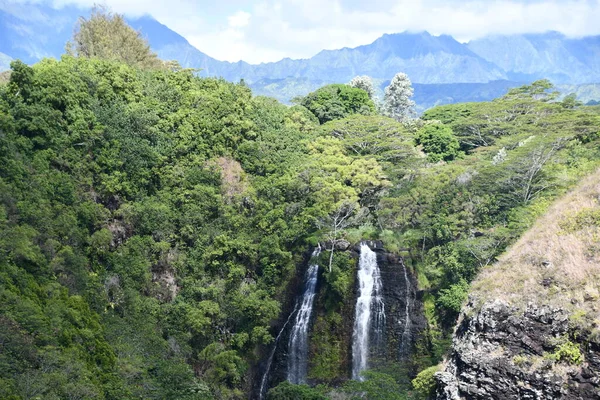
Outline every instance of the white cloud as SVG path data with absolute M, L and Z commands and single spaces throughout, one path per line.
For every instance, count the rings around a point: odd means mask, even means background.
M 248 25 L 248 24 L 250 20 L 251 14 L 244 11 L 239 11 L 234 14 L 228 17 L 228 22 L 230 27 L 235 28 L 242 28 Z
M 308 58 L 323 49 L 331 49 L 368 44 L 384 33 L 426 30 L 433 34 L 450 34 L 462 42 L 489 34 L 533 33 L 556 30 L 570 36 L 600 35 L 600 0 L 372 0 L 368 2 L 361 0 L 227 0 L 222 2 L 185 0 L 104 0 L 115 11 L 135 16 L 148 13 L 185 37 L 200 50 L 218 59 L 232 61 L 243 59 L 250 62 L 275 61 L 283 57 Z M 57 5 L 73 3 L 90 7 L 96 0 L 48 0 Z
M 346 1 L 298 0 L 281 1 L 267 0 L 252 6 L 252 19 L 245 28 L 243 37 L 231 42 L 226 34 L 216 35 L 224 38 L 211 45 L 205 46 L 195 43 L 200 49 L 217 58 L 235 61 L 241 58 L 250 62 L 275 61 L 284 56 L 295 58 L 308 58 L 323 49 L 333 49 L 368 44 L 384 33 L 426 30 L 433 34 L 450 34 L 463 42 L 490 34 L 536 33 L 554 30 L 562 32 L 569 36 L 581 36 L 600 33 L 600 0 L 542 0 L 534 1 L 512 0 L 477 1 L 473 0 L 389 0 L 370 2 L 370 8 L 363 4 L 357 9 Z

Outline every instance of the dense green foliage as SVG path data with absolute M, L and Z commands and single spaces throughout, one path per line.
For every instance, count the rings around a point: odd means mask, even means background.
M 422 371 L 413 379 L 412 384 L 415 390 L 418 399 L 427 399 L 432 397 L 435 393 L 435 389 L 436 387 L 434 375 L 439 369 L 436 365 L 425 369 Z
M 245 85 L 195 77 L 189 70 L 140 69 L 115 61 L 65 56 L 61 61 L 46 60 L 32 67 L 14 61 L 9 81 L 0 88 L 0 398 L 30 398 L 167 399 L 247 398 L 259 359 L 273 340 L 273 326 L 290 300 L 288 290 L 306 248 L 320 240 L 382 238 L 388 249 L 403 249 L 424 290 L 429 329 L 411 363 L 412 371 L 423 370 L 441 360 L 451 326 L 479 269 L 489 264 L 534 221 L 552 200 L 599 164 L 600 117 L 596 109 L 552 101 L 545 82 L 512 91 L 504 98 L 491 102 L 437 107 L 420 119 L 400 123 L 379 115 L 365 90 L 332 84 L 309 95 L 292 108 L 268 98 L 254 97 Z M 366 381 L 341 384 L 349 346 L 343 333 L 354 284 L 355 261 L 345 253 L 322 252 L 325 269 L 313 334 L 310 379 L 340 387 L 315 389 L 283 384 L 271 390 L 271 398 L 326 398 L 333 389 L 351 398 L 406 398 L 405 377 L 373 371 Z M 430 370 L 413 382 L 419 395 L 431 390 Z
M 428 155 L 428 159 L 432 162 L 445 161 L 450 161 L 456 158 L 459 154 L 459 150 L 460 146 L 458 141 L 454 135 L 451 129 L 441 124 L 429 124 L 419 130 L 415 138 L 416 144 L 422 146 L 424 152 Z
M 401 386 L 397 383 L 393 377 L 387 374 L 372 371 L 368 371 L 364 373 L 365 380 L 361 382 L 352 380 L 347 382 L 342 388 L 342 392 L 349 394 L 349 399 L 354 400 L 365 399 L 392 400 L 402 400 L 406 399 L 406 395 L 403 392 Z
M 295 274 L 295 267 L 308 239 L 341 203 L 355 202 L 357 210 L 386 185 L 376 160 L 350 157 L 339 139 L 325 136 L 315 140 L 317 122 L 310 112 L 300 106 L 289 108 L 267 98 L 253 98 L 246 87 L 219 80 L 195 78 L 190 72 L 141 71 L 116 62 L 67 58 L 59 62 L 47 60 L 32 68 L 15 61 L 10 82 L 0 88 L 1 169 L 1 296 L 3 341 L 15 343 L 10 353 L 3 352 L 0 367 L 4 396 L 58 398 L 67 390 L 84 398 L 208 398 L 238 398 L 249 388 L 250 367 L 256 360 L 258 347 L 271 342 L 270 324 L 279 317 L 286 282 Z
M 276 387 L 270 390 L 267 397 L 267 400 L 327 400 L 327 397 L 317 390 L 307 385 L 297 385 L 284 381 Z
M 341 84 L 332 84 L 323 87 L 307 95 L 300 100 L 300 104 L 309 110 L 323 123 L 333 120 L 340 119 L 353 114 L 372 115 L 375 111 L 375 106 L 368 93 L 364 90 L 347 85 Z

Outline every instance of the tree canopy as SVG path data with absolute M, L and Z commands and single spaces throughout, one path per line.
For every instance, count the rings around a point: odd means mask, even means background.
M 163 68 L 166 64 L 158 58 L 142 35 L 127 24 L 122 15 L 114 13 L 102 6 L 94 6 L 90 18 L 80 17 L 72 39 L 67 45 L 67 52 L 72 55 L 89 58 L 95 57 L 121 61 L 131 66 L 143 68 Z
M 348 84 L 348 86 L 364 90 L 368 94 L 370 99 L 374 100 L 376 94 L 374 86 L 372 79 L 368 76 L 357 76 L 351 80 Z
M 375 113 L 375 106 L 368 93 L 361 89 L 341 84 L 332 84 L 323 87 L 309 94 L 300 100 L 300 104 L 312 112 L 318 119 L 321 124 L 336 119 L 341 119 L 349 115 L 355 114 L 370 115 Z
M 399 121 L 407 120 L 415 116 L 415 103 L 411 98 L 414 93 L 410 79 L 405 73 L 397 73 L 392 79 L 390 83 L 385 90 L 383 109 L 383 114 Z
M 452 160 L 458 156 L 460 147 L 458 140 L 454 135 L 451 129 L 441 124 L 429 124 L 426 125 L 418 131 L 415 137 L 416 144 L 422 146 L 423 150 L 427 154 L 430 161 L 435 162 L 443 160 L 444 161 L 448 161 Z

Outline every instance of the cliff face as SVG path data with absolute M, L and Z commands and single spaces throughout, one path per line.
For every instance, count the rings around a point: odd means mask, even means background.
M 377 253 L 377 259 L 381 274 L 386 311 L 386 338 L 384 351 L 379 355 L 388 361 L 407 361 L 413 352 L 415 343 L 417 339 L 427 327 L 427 322 L 424 316 L 423 305 L 417 289 L 417 281 L 410 269 L 406 267 L 402 258 L 395 254 L 387 252 L 376 242 L 369 242 L 370 247 Z
M 436 375 L 440 388 L 437 400 L 479 399 L 600 399 L 600 343 L 597 337 L 577 336 L 569 326 L 569 315 L 563 310 L 529 303 L 523 311 L 518 310 L 501 300 L 494 300 L 476 308 L 474 304 L 468 304 L 462 320 L 456 330 L 451 356 L 445 371 Z
M 543 217 L 513 246 L 499 260 L 497 264 L 483 271 L 473 284 L 468 304 L 464 307 L 455 332 L 452 349 L 443 371 L 435 375 L 438 385 L 437 400 L 478 399 L 600 399 L 600 170 L 584 180 L 577 188 L 553 205 Z
M 411 270 L 404 265 L 404 260 L 399 255 L 386 251 L 381 241 L 366 241 L 367 245 L 376 253 L 382 284 L 385 314 L 385 330 L 381 347 L 377 345 L 373 331 L 370 336 L 369 368 L 385 367 L 391 363 L 408 361 L 414 350 L 416 341 L 426 328 L 427 324 L 417 286 L 417 281 Z M 338 304 L 336 311 L 341 318 L 337 319 L 331 317 L 332 313 L 326 307 L 326 291 L 330 290 L 323 284 L 315 303 L 315 320 L 312 337 L 318 339 L 311 342 L 311 368 L 313 376 L 320 375 L 328 379 L 315 379 L 310 383 L 328 383 L 335 386 L 350 378 L 352 365 L 352 346 L 356 299 L 360 288 L 353 272 L 354 289 L 346 299 Z M 360 256 L 360 242 L 353 246 L 347 242 L 339 242 L 338 252 L 344 252 L 356 261 Z M 322 244 L 322 248 L 330 248 L 330 243 Z
M 367 241 L 368 246 L 376 253 L 382 281 L 386 320 L 383 344 L 379 349 L 372 341 L 369 362 L 370 368 L 383 367 L 392 362 L 409 361 L 417 339 L 427 327 L 415 277 L 400 256 L 386 251 L 381 241 Z M 327 287 L 324 275 L 327 267 L 321 266 L 319 279 L 309 331 L 309 371 L 307 379 L 308 384 L 326 383 L 335 386 L 351 378 L 352 364 L 352 349 L 354 314 L 358 285 L 354 280 L 355 271 L 353 268 L 353 289 L 343 301 L 332 302 L 327 292 L 333 290 Z M 304 262 L 288 291 L 288 307 L 278 324 L 279 339 L 271 360 L 268 376 L 264 376 L 270 353 L 266 352 L 263 357 L 263 362 L 256 366 L 254 373 L 254 383 L 251 398 L 258 398 L 263 378 L 266 388 L 274 387 L 287 378 L 288 343 L 294 319 L 292 313 L 303 288 L 303 279 L 311 254 L 307 252 L 304 257 Z M 353 246 L 347 242 L 340 242 L 337 246 L 337 257 L 343 254 L 351 260 L 357 260 L 360 255 L 360 244 Z M 330 248 L 330 243 L 322 243 L 324 249 Z

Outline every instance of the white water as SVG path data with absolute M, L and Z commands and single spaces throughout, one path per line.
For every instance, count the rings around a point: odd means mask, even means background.
M 292 312 L 289 316 L 276 338 L 271 352 L 267 361 L 264 374 L 261 383 L 259 391 L 259 400 L 263 400 L 265 397 L 267 389 L 268 389 L 267 384 L 273 358 L 277 348 L 279 340 L 286 327 L 290 321 L 295 312 L 296 312 L 297 304 Z
M 408 355 L 410 341 L 411 339 L 410 335 L 411 323 L 409 312 L 410 308 L 410 297 L 411 293 L 410 288 L 410 282 L 405 265 L 403 265 L 405 284 L 406 289 L 405 292 L 405 320 L 400 349 L 400 354 L 401 358 Z
M 354 324 L 352 352 L 352 378 L 356 380 L 364 380 L 361 376 L 362 372 L 368 368 L 368 364 L 370 337 L 370 332 L 372 327 L 377 342 L 382 339 L 385 323 L 385 315 L 384 304 L 382 296 L 382 286 L 379 268 L 377 264 L 376 254 L 363 242 L 361 246 L 358 273 L 359 291 L 359 295 L 357 299 Z
M 305 280 L 301 306 L 296 316 L 295 322 L 293 326 L 288 345 L 288 365 L 287 380 L 295 384 L 301 384 L 306 382 L 307 371 L 308 367 L 308 331 L 310 320 L 312 313 L 317 284 L 319 266 L 315 262 L 321 251 L 321 247 L 317 247 L 312 254 L 312 261 L 308 268 Z

